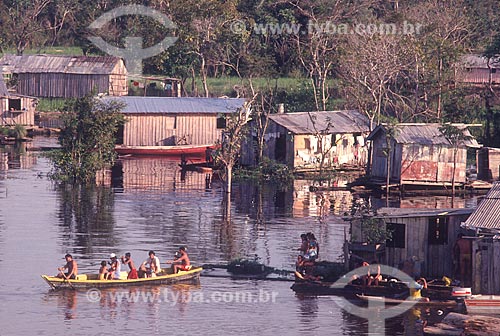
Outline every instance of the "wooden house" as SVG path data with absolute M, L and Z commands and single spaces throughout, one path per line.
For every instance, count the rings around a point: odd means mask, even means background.
M 365 167 L 368 153 L 365 141 L 370 129 L 368 118 L 360 112 L 353 110 L 343 111 L 302 112 L 294 113 L 279 113 L 268 116 L 270 120 L 265 135 L 265 141 L 264 156 L 285 164 L 295 171 L 318 170 L 323 159 L 323 167 Z M 242 164 L 251 165 L 255 163 L 255 155 L 253 146 L 246 146 Z
M 477 176 L 479 180 L 488 181 L 496 181 L 500 180 L 500 148 L 484 147 L 478 151 L 478 163 Z
M 17 124 L 25 126 L 34 126 L 34 117 L 37 100 L 36 98 L 12 93 L 8 91 L 2 76 L 0 74 L 0 126 L 13 126 Z
M 205 147 L 212 146 L 221 139 L 222 133 L 226 127 L 226 115 L 234 113 L 243 108 L 247 109 L 245 99 L 219 98 L 199 98 L 141 97 L 126 96 L 117 98 L 107 97 L 102 99 L 116 100 L 124 104 L 123 113 L 127 121 L 120 131 L 117 149 L 123 153 L 128 150 L 143 150 L 143 154 L 153 154 L 165 150 L 167 155 L 169 151 L 175 154 L 175 150 L 183 147 L 189 154 L 189 149 L 194 150 L 200 147 L 205 154 Z
M 500 213 L 500 182 L 495 182 L 488 193 L 468 219 L 463 224 L 464 228 L 473 233 L 471 248 L 472 262 L 472 292 L 478 294 L 500 294 Z
M 373 181 L 385 181 L 387 174 L 387 139 L 390 139 L 390 181 L 399 185 L 434 185 L 439 186 L 446 185 L 452 182 L 453 168 L 456 160 L 455 179 L 456 184 L 465 183 L 466 173 L 467 147 L 480 148 L 476 140 L 471 137 L 459 144 L 458 151 L 454 161 L 454 145 L 441 133 L 439 124 L 397 124 L 392 136 L 387 137 L 387 125 L 378 125 L 367 138 L 372 141 L 372 158 L 371 177 Z M 470 132 L 462 125 L 456 126 L 463 128 L 464 135 L 470 136 Z
M 500 63 L 498 58 L 488 60 L 487 58 L 480 55 L 469 54 L 463 56 L 458 64 L 456 75 L 456 82 L 473 85 L 482 85 L 490 83 L 494 85 L 500 84 Z
M 5 55 L 0 59 L 0 68 L 6 77 L 10 78 L 15 87 L 18 94 L 44 98 L 70 98 L 81 97 L 95 90 L 99 93 L 106 93 L 112 96 L 128 95 L 127 71 L 123 61 L 119 58 L 107 56 L 92 57 L 84 56 L 25 55 L 21 56 Z
M 377 211 L 375 219 L 380 221 L 380 225 L 391 233 L 391 238 L 387 240 L 378 253 L 380 257 L 377 261 L 392 267 L 401 268 L 405 262 L 411 262 L 413 266 L 413 276 L 422 276 L 432 278 L 440 278 L 444 275 L 450 277 L 454 276 L 453 261 L 453 248 L 461 230 L 461 224 L 472 214 L 473 209 L 416 209 L 382 208 Z M 353 221 L 351 225 L 351 246 L 361 245 L 366 240 L 359 221 Z

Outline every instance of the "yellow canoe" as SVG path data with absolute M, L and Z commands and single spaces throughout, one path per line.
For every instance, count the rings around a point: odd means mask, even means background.
M 172 284 L 181 282 L 198 281 L 203 267 L 194 267 L 187 271 L 180 271 L 176 274 L 172 274 L 170 269 L 163 269 L 156 277 L 133 279 L 126 279 L 128 273 L 123 271 L 119 280 L 99 280 L 99 274 L 79 274 L 76 279 L 67 279 L 58 278 L 54 276 L 42 275 L 41 276 L 49 285 L 52 289 L 69 288 L 77 289 L 78 288 L 97 288 L 120 287 L 128 286 L 149 285 Z

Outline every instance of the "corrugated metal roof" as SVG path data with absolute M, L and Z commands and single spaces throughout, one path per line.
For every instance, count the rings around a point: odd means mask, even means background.
M 4 55 L 0 60 L 0 69 L 5 73 L 60 73 L 83 74 L 111 74 L 118 62 L 122 62 L 120 58 L 108 56 L 99 56 L 95 57 L 83 56 L 65 56 L 43 55 L 24 55 L 20 56 L 14 55 Z
M 105 97 L 104 100 L 116 100 L 124 103 L 125 107 L 122 111 L 123 113 L 138 114 L 161 113 L 234 113 L 245 104 L 245 99 L 241 98 L 206 98 L 184 97 L 180 98 L 176 97 L 149 97 L 127 96 L 119 97 Z
M 284 127 L 295 134 L 312 134 L 316 132 L 316 130 L 321 132 L 327 130 L 329 134 L 336 133 L 350 133 L 369 132 L 369 121 L 367 117 L 358 111 L 354 110 L 346 110 L 344 111 L 332 111 L 310 112 L 285 113 L 281 114 L 274 114 L 270 116 L 271 120 Z M 315 120 L 313 125 L 312 117 Z
M 450 141 L 446 138 L 440 130 L 441 124 L 436 123 L 422 124 L 408 124 L 402 123 L 397 125 L 396 126 L 396 133 L 394 138 L 397 143 L 406 144 L 433 145 L 444 145 L 449 146 L 451 145 Z M 456 125 L 459 127 L 463 128 L 464 135 L 472 137 L 464 142 L 464 145 L 468 147 L 480 148 L 481 147 L 471 135 L 469 131 L 465 125 Z M 385 132 L 385 127 L 383 124 L 376 127 L 369 136 L 368 139 L 371 140 L 375 137 L 378 132 L 383 131 Z
M 477 208 L 467 220 L 466 219 L 465 226 L 473 228 L 477 228 L 500 229 L 500 182 L 495 182 L 490 190 L 485 197 L 480 203 Z
M 468 54 L 461 57 L 461 64 L 466 68 L 488 68 L 487 63 L 487 58 L 484 57 L 480 55 L 470 54 Z M 490 60 L 490 67 L 493 68 L 500 68 L 500 59 L 498 58 L 494 58 Z

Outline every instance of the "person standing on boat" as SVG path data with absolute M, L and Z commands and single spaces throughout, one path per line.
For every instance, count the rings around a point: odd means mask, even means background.
M 425 278 L 421 278 L 413 282 L 413 284 L 410 284 L 409 288 L 410 298 L 413 300 L 424 302 L 429 302 L 429 298 L 425 297 L 422 297 L 421 292 L 422 289 L 427 288 L 427 283 Z
M 120 261 L 117 258 L 115 253 L 111 253 L 110 256 L 111 262 L 110 266 L 109 271 L 110 280 L 116 280 L 120 279 L 121 265 Z
M 131 253 L 127 252 L 124 257 L 123 255 L 121 258 L 121 260 L 123 265 L 128 265 L 130 269 L 129 273 L 128 274 L 127 279 L 138 279 L 138 275 L 137 270 L 135 267 L 135 265 L 131 258 Z
M 172 269 L 174 274 L 176 274 L 179 270 L 186 271 L 190 270 L 191 269 L 191 265 L 189 257 L 186 250 L 186 247 L 182 246 L 180 246 L 178 251 L 180 255 L 176 260 L 166 262 L 172 264 Z
M 78 267 L 76 262 L 73 258 L 71 254 L 66 254 L 64 258 L 66 262 L 65 266 L 61 267 L 58 268 L 59 274 L 56 276 L 59 278 L 72 279 L 76 279 L 76 277 L 78 273 Z M 62 271 L 66 270 L 66 272 L 65 273 Z

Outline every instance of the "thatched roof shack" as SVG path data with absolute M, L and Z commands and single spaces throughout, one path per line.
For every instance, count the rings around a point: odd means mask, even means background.
M 201 98 L 187 97 L 183 98 L 169 97 L 143 97 L 126 96 L 117 98 L 106 97 L 102 99 L 112 99 L 124 103 L 125 107 L 122 112 L 127 120 L 121 133 L 120 145 L 127 146 L 164 146 L 187 145 L 213 145 L 217 140 L 221 140 L 222 131 L 226 128 L 226 121 L 225 116 L 246 107 L 245 99 L 237 98 Z
M 0 126 L 13 126 L 17 124 L 25 126 L 34 126 L 34 117 L 37 100 L 36 98 L 22 95 L 15 94 L 9 91 L 6 86 L 2 76 L 0 74 Z
M 321 160 L 323 159 L 323 167 L 333 167 L 350 166 L 365 167 L 367 160 L 367 150 L 365 139 L 369 132 L 369 119 L 357 110 L 303 112 L 274 114 L 269 116 L 270 121 L 265 136 L 265 143 L 264 156 L 285 164 L 296 171 L 309 170 L 315 170 L 319 168 Z M 243 156 L 243 164 L 251 165 L 255 163 L 252 146 L 246 146 Z
M 17 93 L 36 97 L 53 98 L 68 98 L 81 97 L 96 89 L 98 93 L 107 93 L 113 96 L 128 95 L 127 72 L 123 61 L 119 58 L 107 56 L 92 57 L 84 56 L 25 55 L 21 56 L 11 55 L 5 55 L 0 60 L 0 70 L 6 75 L 12 77 L 16 85 Z
M 453 145 L 440 130 L 440 124 L 410 123 L 403 123 L 395 126 L 396 130 L 394 135 L 390 137 L 391 149 L 390 172 L 391 183 L 396 183 L 402 185 L 409 184 L 432 185 L 443 185 L 452 181 L 454 160 Z M 388 129 L 388 125 L 379 125 L 373 130 L 368 139 L 373 141 L 372 150 L 373 150 L 371 175 L 373 180 L 381 179 L 385 181 L 387 174 L 387 158 L 386 153 L 387 149 L 386 136 Z M 467 148 L 481 148 L 465 126 L 456 124 L 463 129 L 463 133 L 470 138 L 460 143 L 456 159 L 455 183 L 465 183 L 466 171 Z

